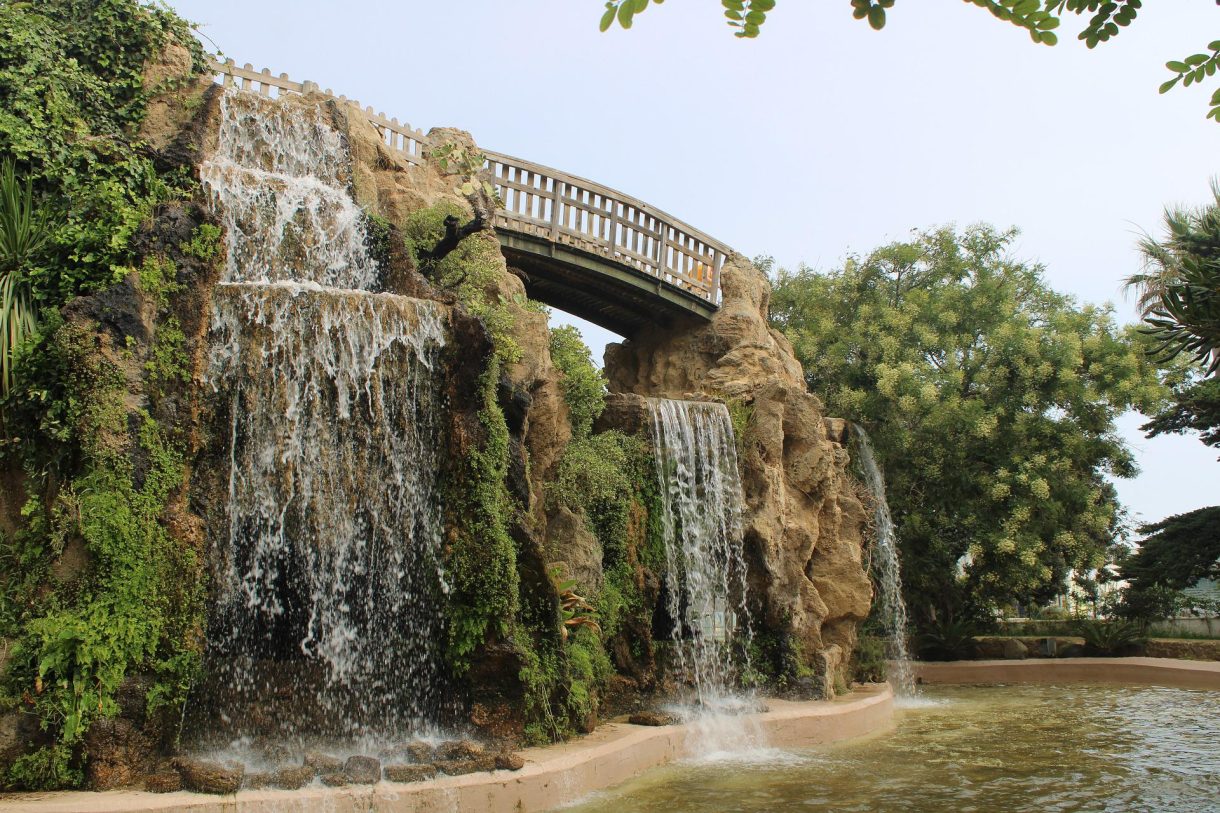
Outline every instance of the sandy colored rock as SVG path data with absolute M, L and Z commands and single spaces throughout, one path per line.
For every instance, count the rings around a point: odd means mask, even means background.
M 751 591 L 761 600 L 763 628 L 789 636 L 809 668 L 816 654 L 835 644 L 847 653 L 854 649 L 857 625 L 868 615 L 872 587 L 861 562 L 868 519 L 848 469 L 847 424 L 825 420 L 819 398 L 807 392 L 803 373 L 788 341 L 766 323 L 770 292 L 766 277 L 743 256 L 731 255 L 722 270 L 722 306 L 710 322 L 647 328 L 626 342 L 607 346 L 605 366 L 611 392 L 656 397 L 721 399 L 748 413 L 741 458 L 745 503 L 743 540 L 750 569 Z M 627 402 L 613 404 L 626 428 L 639 423 Z M 846 679 L 844 658 L 840 658 L 838 679 Z
M 320 774 L 318 778 L 326 787 L 345 787 L 350 784 L 350 778 L 344 773 L 340 771 Z
M 409 765 L 389 765 L 384 768 L 385 779 L 392 782 L 406 783 L 420 781 L 432 778 L 437 774 L 437 768 L 430 764 L 411 764 Z

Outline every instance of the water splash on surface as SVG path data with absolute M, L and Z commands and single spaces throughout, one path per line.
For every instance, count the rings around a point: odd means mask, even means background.
M 917 694 L 906 638 L 908 623 L 907 609 L 903 598 L 897 536 L 888 505 L 883 474 L 876 460 L 867 433 L 858 425 L 853 425 L 857 438 L 858 457 L 864 480 L 872 498 L 876 535 L 874 546 L 874 572 L 881 605 L 881 612 L 887 635 L 887 658 L 889 662 L 889 680 L 899 698 L 911 698 Z
M 751 732 L 744 722 L 756 704 L 736 691 L 740 665 L 747 662 L 752 633 L 747 601 L 746 567 L 742 552 L 742 490 L 731 418 L 724 403 L 649 399 L 652 432 L 660 491 L 666 565 L 665 608 L 672 626 L 673 660 L 671 671 L 694 692 L 684 714 L 692 721 L 701 752 L 762 746 L 761 731 Z
M 442 514 L 435 476 L 439 466 L 441 388 L 438 357 L 446 341 L 444 315 L 436 303 L 372 291 L 379 270 L 366 248 L 362 216 L 348 191 L 352 169 L 344 145 L 321 106 L 272 104 L 248 92 L 226 92 L 217 154 L 201 166 L 201 176 L 227 232 L 228 266 L 214 291 L 208 383 L 228 410 L 226 521 L 210 528 L 217 596 L 210 623 L 208 663 L 210 703 L 220 722 L 211 726 L 237 744 L 246 736 L 358 741 L 422 730 L 435 723 L 446 697 L 438 642 L 443 641 L 441 545 Z

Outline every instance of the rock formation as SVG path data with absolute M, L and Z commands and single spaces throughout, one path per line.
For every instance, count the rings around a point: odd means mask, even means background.
M 787 638 L 779 657 L 797 659 L 795 672 L 816 667 L 815 656 L 835 646 L 848 653 L 854 648 L 857 624 L 868 615 L 872 588 L 861 562 L 867 518 L 847 469 L 848 457 L 842 422 L 823 419 L 821 401 L 807 392 L 801 368 L 786 338 L 767 324 L 769 285 L 763 274 L 739 254 L 727 260 L 721 279 L 723 304 L 710 323 L 646 329 L 626 342 L 607 347 L 605 366 L 611 392 L 635 396 L 721 399 L 740 415 L 747 416 L 740 461 L 746 504 L 744 540 L 751 581 L 765 629 Z M 605 422 L 632 429 L 640 423 L 628 397 L 610 403 Z M 845 679 L 845 663 L 834 668 L 836 679 Z

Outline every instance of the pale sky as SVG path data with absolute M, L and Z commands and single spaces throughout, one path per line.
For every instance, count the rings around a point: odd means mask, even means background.
M 1091 52 L 1075 41 L 1076 20 L 1066 21 L 1057 48 L 1034 45 L 1024 32 L 961 0 L 924 0 L 896 4 L 882 33 L 852 19 L 847 0 L 780 0 L 757 41 L 736 40 L 722 21 L 716 0 L 672 0 L 637 17 L 633 30 L 598 33 L 599 0 L 469 0 L 373 2 L 170 0 L 229 57 L 326 86 L 421 129 L 452 125 L 471 131 L 479 145 L 585 176 L 656 205 L 748 255 L 772 254 L 781 265 L 833 269 L 849 251 L 862 253 L 920 228 L 983 221 L 1022 229 L 1016 256 L 1045 264 L 1051 285 L 1088 302 L 1116 301 L 1122 321 L 1134 321 L 1134 307 L 1122 298 L 1121 281 L 1140 266 L 1133 246 L 1142 229 L 1157 233 L 1165 204 L 1206 202 L 1209 178 L 1220 175 L 1220 126 L 1203 118 L 1215 81 L 1157 96 L 1167 62 L 1201 50 L 1220 35 L 1220 8 L 1211 0 L 1147 3 L 1133 27 Z M 1120 422 L 1144 473 L 1118 485 L 1121 499 L 1139 522 L 1220 502 L 1220 462 L 1195 436 L 1143 439 L 1136 414 Z M 595 357 L 614 335 L 581 323 Z

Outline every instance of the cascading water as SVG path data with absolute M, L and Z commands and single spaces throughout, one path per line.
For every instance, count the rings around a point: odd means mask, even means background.
M 229 91 L 221 98 L 222 120 L 217 153 L 201 166 L 201 179 L 227 232 L 228 265 L 214 294 L 209 382 L 229 411 L 227 521 L 210 529 L 218 594 L 210 625 L 208 661 L 210 704 L 222 721 L 212 731 L 228 739 L 252 734 L 340 739 L 390 736 L 435 724 L 444 698 L 439 642 L 445 637 L 440 608 L 445 587 L 440 562 L 442 519 L 435 478 L 438 467 L 440 387 L 437 362 L 445 340 L 443 313 L 435 303 L 373 291 L 379 270 L 366 248 L 362 214 L 349 193 L 351 165 L 340 136 L 319 105 L 272 103 L 246 91 Z
M 742 491 L 731 418 L 724 403 L 649 399 L 661 502 L 667 575 L 666 608 L 673 627 L 674 670 L 693 687 L 695 704 L 703 712 L 740 710 L 743 701 L 733 692 L 740 664 L 736 653 L 748 653 L 752 627 L 746 603 L 746 568 L 742 553 Z M 724 741 L 713 744 L 724 749 Z
M 906 640 L 908 617 L 902 593 L 901 575 L 896 533 L 888 505 L 883 474 L 876 461 L 868 435 L 860 425 L 853 425 L 856 433 L 860 467 L 872 499 L 876 532 L 874 566 L 875 580 L 879 594 L 882 618 L 887 634 L 887 658 L 890 663 L 890 681 L 899 696 L 912 697 L 916 692 Z

